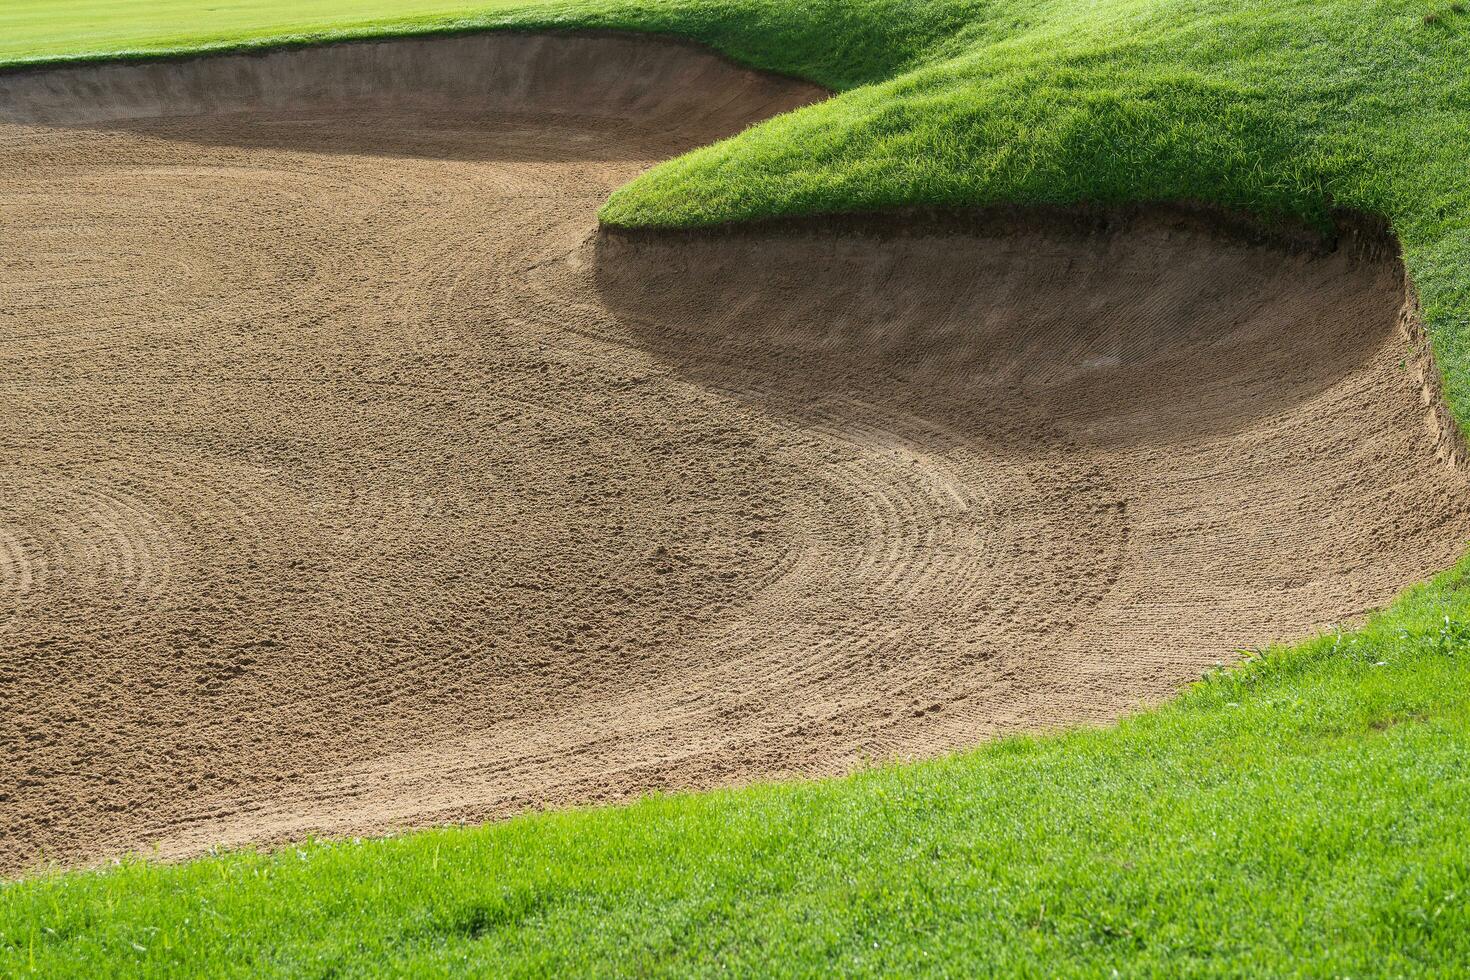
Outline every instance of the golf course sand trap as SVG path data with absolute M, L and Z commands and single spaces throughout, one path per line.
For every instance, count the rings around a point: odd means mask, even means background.
M 993 733 L 1103 721 L 1165 697 L 1239 651 L 1351 621 L 1456 558 L 1470 525 L 1465 488 L 1404 325 L 1406 285 L 1393 248 L 1350 234 L 1336 248 L 1264 244 L 1206 218 L 1161 208 L 1092 219 L 1021 215 L 949 225 L 901 218 L 682 235 L 598 234 L 594 213 L 609 192 L 655 162 L 823 96 L 811 86 L 749 72 L 687 45 L 628 38 L 501 35 L 0 76 L 0 870 L 93 861 L 131 850 L 181 856 L 206 847 L 490 818 L 541 806 L 622 799 L 651 790 L 825 774 L 972 745 Z

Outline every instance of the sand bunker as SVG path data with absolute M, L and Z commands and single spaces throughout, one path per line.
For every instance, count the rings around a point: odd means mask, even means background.
M 685 45 L 631 39 L 494 36 L 0 77 L 0 688 L 0 869 L 93 860 L 134 848 L 182 855 L 207 846 L 491 817 L 541 805 L 617 799 L 652 789 L 848 771 L 866 760 L 937 753 L 1010 730 L 1104 720 L 1167 695 L 1235 652 L 1358 616 L 1456 557 L 1470 523 L 1463 476 L 1442 460 L 1399 317 L 1406 292 L 1393 250 L 1359 242 L 1330 250 L 1269 247 L 1162 210 L 1099 223 L 1019 219 L 963 227 L 822 225 L 703 237 L 597 236 L 594 211 L 610 190 L 657 160 L 821 96 L 811 87 L 748 72 Z

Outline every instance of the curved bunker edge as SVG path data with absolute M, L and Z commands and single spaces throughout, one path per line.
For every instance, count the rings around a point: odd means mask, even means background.
M 1334 243 L 1189 208 L 860 215 L 703 232 L 599 231 L 583 200 L 546 237 L 489 182 L 448 219 L 506 208 L 507 246 L 535 246 L 535 261 L 495 300 L 508 317 L 429 292 L 417 325 L 459 314 L 486 334 L 536 307 L 556 314 L 528 324 L 536 342 L 638 364 L 638 383 L 609 371 L 607 388 L 620 403 L 651 381 L 659 397 L 648 401 L 709 414 L 647 416 L 657 440 L 629 430 L 625 454 L 651 468 L 655 453 L 688 434 L 689 452 L 712 457 L 711 473 L 739 490 L 785 500 L 784 523 L 748 528 L 746 503 L 711 497 L 740 547 L 786 549 L 746 587 L 680 608 L 693 617 L 674 657 L 644 658 L 643 633 L 625 629 L 636 657 L 597 663 L 537 646 L 526 711 L 475 698 L 484 664 L 446 678 L 441 650 L 505 622 L 464 623 L 463 632 L 417 634 L 390 677 L 359 676 L 334 723 L 354 732 L 354 745 L 319 744 L 291 727 L 291 697 L 316 698 L 332 678 L 333 656 L 311 635 L 290 636 L 189 710 L 228 728 L 270 695 L 303 773 L 281 784 L 279 771 L 239 759 L 240 789 L 196 799 L 185 777 L 151 771 L 143 789 L 89 787 L 122 809 L 99 821 L 74 786 L 56 784 L 20 816 L 64 816 L 8 838 L 36 846 L 4 861 L 24 864 L 28 852 L 87 859 L 160 841 L 160 855 L 187 855 L 216 844 L 284 840 L 507 815 L 536 805 L 622 799 L 659 787 L 704 787 L 789 775 L 845 772 L 871 757 L 913 757 L 970 745 L 989 733 L 1105 720 L 1171 693 L 1227 651 L 1341 620 L 1385 601 L 1459 546 L 1443 530 L 1464 527 L 1463 482 L 1432 457 L 1463 464 L 1392 240 L 1348 223 Z M 598 140 L 610 133 L 646 135 L 650 155 L 721 138 L 763 117 L 820 99 L 817 88 L 733 67 L 689 44 L 639 38 L 492 34 L 0 74 L 0 117 L 34 135 L 52 126 L 78 142 L 94 131 L 144 137 L 150 159 L 210 160 L 215 147 L 274 153 L 281 146 L 258 138 L 251 116 L 336 119 L 363 105 L 415 114 L 596 119 Z M 414 737 L 389 706 L 356 712 L 355 690 L 410 678 L 456 692 L 412 718 Z M 7 704 L 40 699 L 40 710 L 7 721 L 67 734 L 65 685 L 56 673 L 5 680 Z M 342 322 L 293 321 L 297 357 L 310 358 L 375 322 L 371 302 Z M 377 435 L 361 426 L 358 389 L 304 406 L 346 420 L 321 438 L 340 440 L 334 459 Z M 129 639 L 141 673 L 201 669 L 216 659 Z M 466 390 L 490 389 L 521 368 L 492 352 L 467 366 Z M 1395 318 L 1419 353 L 1413 399 L 1395 370 Z M 605 698 L 553 704 L 566 676 L 606 680 Z M 183 597 L 242 587 L 185 575 L 169 582 Z M 353 164 L 399 177 L 400 161 L 373 158 L 371 128 Z M 263 575 L 246 582 L 261 607 L 279 600 L 281 581 Z M 464 589 L 498 591 L 496 565 L 465 572 Z M 468 153 L 454 161 L 495 172 L 526 160 Z M 267 378 L 281 352 L 237 346 Z M 395 362 L 406 373 L 432 365 L 420 341 Z M 541 374 L 513 390 L 529 405 L 549 391 Z M 198 322 L 201 379 L 207 381 L 209 320 Z M 483 526 L 469 521 L 444 539 L 450 553 Z M 141 723 L 130 744 L 145 753 L 160 727 Z M 687 495 L 701 488 L 671 469 L 667 490 Z M 305 153 L 333 152 L 331 139 L 302 138 Z M 556 484 L 540 490 L 572 515 Z

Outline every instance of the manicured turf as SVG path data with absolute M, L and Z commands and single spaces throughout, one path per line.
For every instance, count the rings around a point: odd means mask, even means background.
M 244 46 L 263 41 L 326 39 L 340 34 L 395 33 L 443 24 L 471 10 L 482 13 L 509 4 L 504 0 L 485 0 L 471 5 L 459 0 L 218 0 L 29 0 L 7 0 L 0 8 L 0 64 L 93 56 L 112 56 Z
M 904 972 L 943 964 L 960 974 L 999 969 L 1026 973 L 1452 975 L 1470 970 L 1470 604 L 1470 565 L 1405 599 L 1363 632 L 1274 652 L 1118 729 L 994 744 L 969 755 L 832 782 L 650 801 L 631 808 L 568 813 L 387 840 L 31 880 L 0 888 L 0 972 L 89 975 L 128 968 L 200 976 L 268 970 L 304 975 L 589 970 L 681 973 L 730 967 L 783 972 Z M 1094 0 L 806 0 L 592 0 L 497 9 L 412 2 L 275 4 L 213 11 L 203 29 L 192 5 L 13 2 L 0 11 L 0 59 L 177 48 L 285 33 L 371 32 L 456 24 L 617 27 L 690 35 L 758 66 L 796 73 L 844 91 L 839 97 L 659 167 L 612 197 L 603 218 L 624 225 L 684 225 L 890 205 L 1193 199 L 1321 223 L 1333 206 L 1386 215 L 1402 238 L 1457 416 L 1470 416 L 1470 15 L 1446 5 L 1362 0 Z

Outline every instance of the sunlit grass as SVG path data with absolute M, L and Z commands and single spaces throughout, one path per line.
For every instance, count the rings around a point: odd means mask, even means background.
M 213 46 L 232 46 L 285 37 L 317 37 L 375 32 L 396 33 L 510 5 L 504 0 L 482 0 L 470 5 L 461 0 L 201 0 L 6 0 L 0 7 L 0 64 L 65 57 L 132 54 L 195 49 Z

